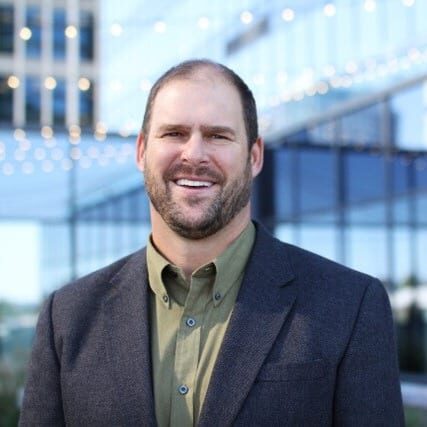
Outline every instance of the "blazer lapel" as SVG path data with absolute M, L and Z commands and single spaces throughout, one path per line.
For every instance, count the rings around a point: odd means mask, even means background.
M 152 385 L 149 314 L 148 277 L 147 273 L 145 249 L 134 254 L 111 281 L 113 288 L 111 296 L 105 303 L 104 312 L 106 329 L 109 339 L 107 349 L 109 349 L 109 359 L 112 364 L 118 402 L 118 407 L 122 409 L 123 425 L 134 425 L 155 426 L 154 402 Z
M 261 227 L 257 225 L 257 237 L 225 337 L 213 371 L 209 386 L 199 421 L 200 426 L 222 425 L 226 426 L 231 424 L 235 418 L 279 332 L 290 311 L 296 296 L 297 285 L 288 282 L 294 279 L 290 264 L 284 257 L 283 244 L 266 233 Z

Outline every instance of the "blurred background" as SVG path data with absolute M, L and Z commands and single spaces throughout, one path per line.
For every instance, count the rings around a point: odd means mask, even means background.
M 393 307 L 408 425 L 427 425 L 427 176 L 427 1 L 421 0 L 222 0 L 127 0 L 0 0 L 0 426 L 16 425 L 25 372 L 39 307 L 44 297 L 63 284 L 144 246 L 150 229 L 147 197 L 134 161 L 134 144 L 151 84 L 169 67 L 187 58 L 202 57 L 222 62 L 240 74 L 252 89 L 259 106 L 260 128 L 267 143 L 265 169 L 257 180 L 253 197 L 254 215 L 280 238 L 380 278 L 387 288 Z

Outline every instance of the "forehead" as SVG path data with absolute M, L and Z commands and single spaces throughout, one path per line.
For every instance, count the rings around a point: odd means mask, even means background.
M 155 98 L 153 103 L 151 120 L 153 125 L 159 122 L 190 121 L 196 122 L 211 121 L 218 122 L 208 124 L 233 124 L 239 128 L 243 123 L 243 110 L 239 94 L 236 88 L 222 76 L 214 72 L 206 72 L 197 74 L 184 78 L 175 78 L 168 82 L 160 89 Z

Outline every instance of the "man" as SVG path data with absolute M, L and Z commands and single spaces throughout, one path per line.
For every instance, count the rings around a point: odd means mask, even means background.
M 402 426 L 403 417 L 391 313 L 386 293 L 379 281 L 277 240 L 250 219 L 250 194 L 252 179 L 262 170 L 264 144 L 258 135 L 255 101 L 246 84 L 228 68 L 212 62 L 195 60 L 181 64 L 165 73 L 154 86 L 149 96 L 142 130 L 137 141 L 137 163 L 144 175 L 150 206 L 152 233 L 146 248 L 55 292 L 46 303 L 39 320 L 21 416 L 20 425 L 123 426 L 151 425 L 168 426 L 280 426 Z

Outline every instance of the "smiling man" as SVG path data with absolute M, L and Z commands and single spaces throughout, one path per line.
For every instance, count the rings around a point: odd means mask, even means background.
M 391 312 L 386 293 L 378 280 L 277 240 L 250 219 L 250 197 L 252 181 L 263 168 L 263 143 L 258 134 L 255 100 L 246 84 L 228 67 L 205 60 L 186 61 L 166 72 L 154 85 L 148 99 L 142 130 L 137 140 L 137 163 L 145 178 L 145 186 L 150 199 L 152 234 L 144 249 L 51 294 L 40 315 L 24 398 L 20 425 L 156 426 L 277 426 L 281 425 L 328 426 L 403 426 L 403 416 Z

